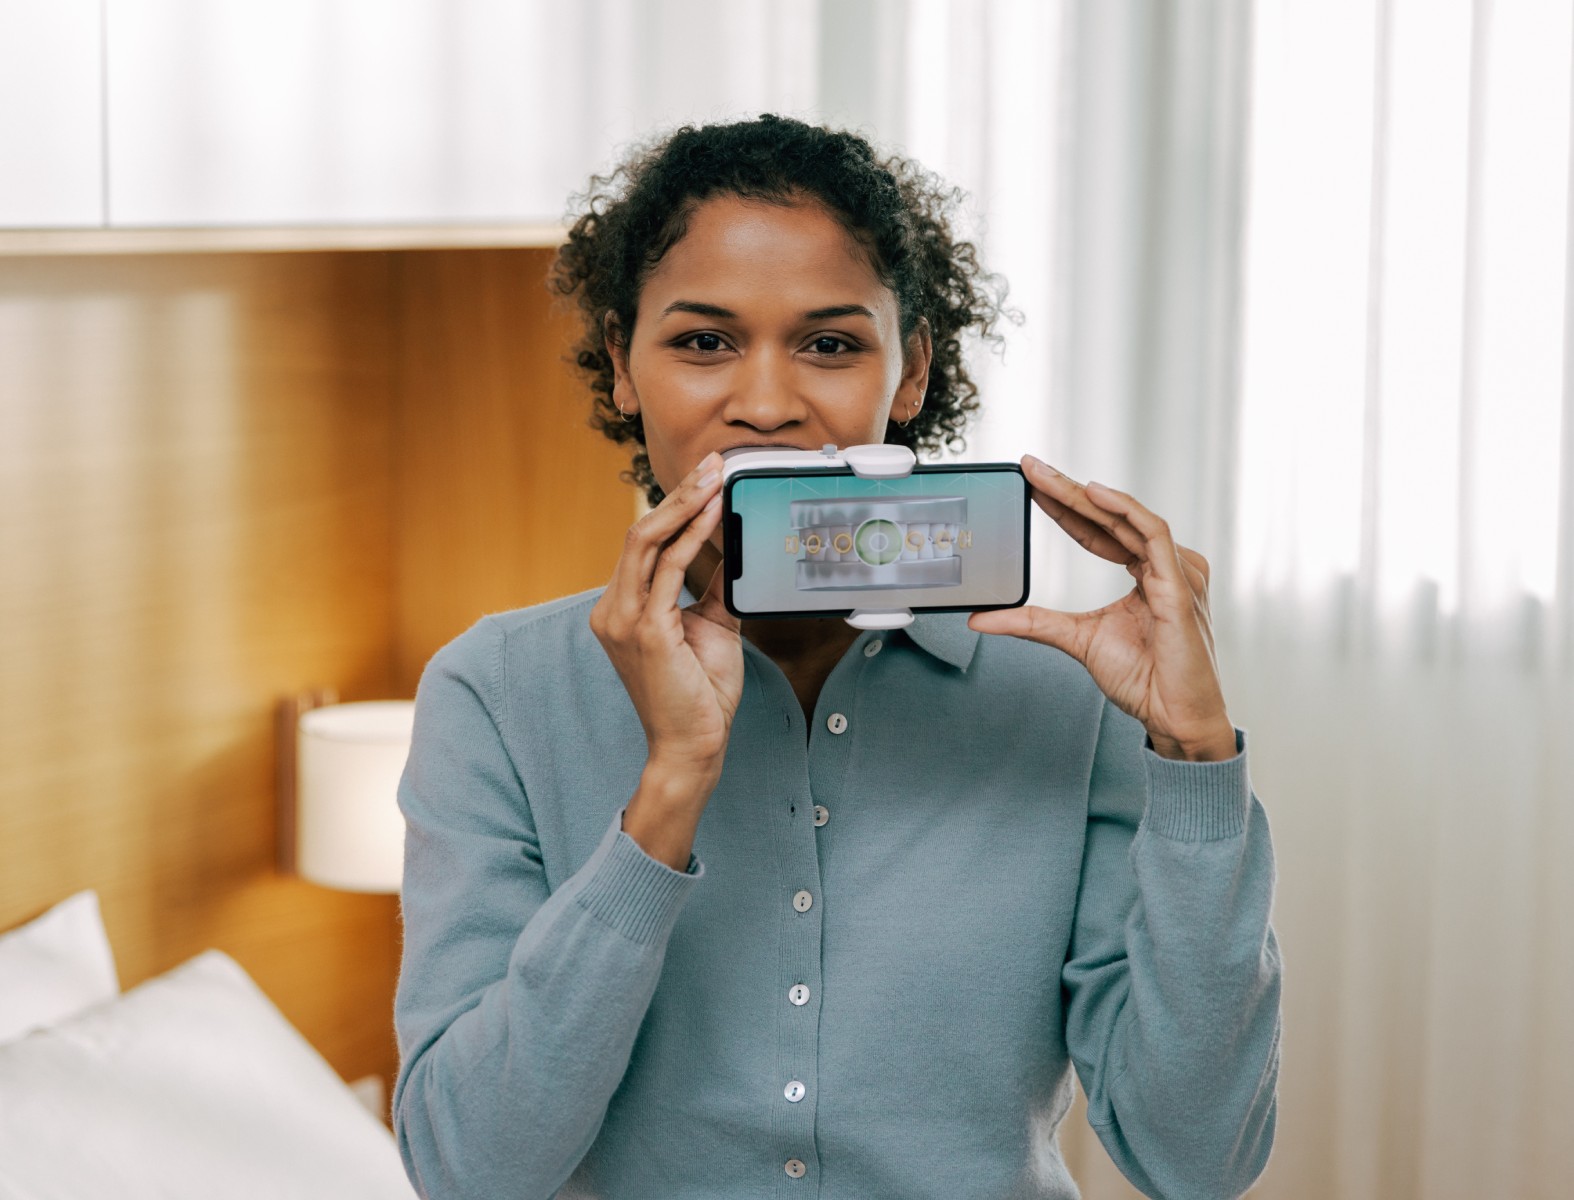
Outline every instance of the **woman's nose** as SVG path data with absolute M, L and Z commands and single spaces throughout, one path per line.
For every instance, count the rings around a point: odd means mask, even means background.
M 804 402 L 795 389 L 789 364 L 782 355 L 770 353 L 746 355 L 734 377 L 735 385 L 729 394 L 724 414 L 727 420 L 746 423 L 763 431 L 770 431 L 804 418 L 806 414 Z

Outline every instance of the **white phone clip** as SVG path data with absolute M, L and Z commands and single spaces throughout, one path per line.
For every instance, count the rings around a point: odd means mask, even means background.
M 897 479 L 910 475 L 917 459 L 911 449 L 902 445 L 872 444 L 855 445 L 841 450 L 828 443 L 819 451 L 754 447 L 741 447 L 723 453 L 723 481 L 744 468 L 809 468 L 831 466 L 847 466 L 857 477 L 875 479 Z M 910 608 L 891 609 L 856 609 L 844 620 L 853 627 L 862 630 L 895 630 L 907 627 L 914 619 Z

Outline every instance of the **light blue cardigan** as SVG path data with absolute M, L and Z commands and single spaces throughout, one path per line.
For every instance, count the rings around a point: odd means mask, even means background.
M 625 691 L 586 621 L 598 591 L 483 620 L 432 659 L 418 691 L 414 740 L 399 799 L 408 824 L 403 903 L 406 942 L 395 1010 L 401 1060 L 394 1101 L 398 1143 L 415 1186 L 431 1200 L 576 1197 L 740 1200 L 765 1196 L 898 1200 L 1077 1196 L 1054 1137 L 1080 1075 L 1096 1130 L 1119 1167 L 1149 1196 L 1219 1200 L 1241 1194 L 1264 1167 L 1275 1128 L 1280 962 L 1269 918 L 1274 869 L 1266 817 L 1250 790 L 1244 752 L 1224 764 L 1171 763 L 1146 748 L 1142 727 L 1107 704 L 1080 665 L 1045 646 L 970 632 L 961 613 L 921 616 L 906 633 L 863 633 L 828 678 L 808 725 L 785 676 L 746 640 L 744 692 L 720 782 L 701 820 L 687 873 L 651 860 L 620 826 L 646 757 L 642 729 Z

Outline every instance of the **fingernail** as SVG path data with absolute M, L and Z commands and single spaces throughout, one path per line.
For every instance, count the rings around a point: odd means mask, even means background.
M 716 482 L 719 477 L 718 473 L 714 471 L 709 471 L 696 482 L 696 489 L 701 490 L 708 488 Z
M 721 502 L 722 497 L 719 492 L 706 504 L 702 510 L 703 513 L 708 513 L 714 511 Z
M 1052 475 L 1059 476 L 1062 474 L 1033 455 L 1027 455 L 1030 466 L 1045 471 Z

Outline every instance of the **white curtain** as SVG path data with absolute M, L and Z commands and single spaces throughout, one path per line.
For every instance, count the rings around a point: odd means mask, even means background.
M 1049 457 L 1074 474 L 1129 486 L 1212 559 L 1221 663 L 1235 719 L 1252 732 L 1254 777 L 1273 819 L 1281 871 L 1276 918 L 1287 962 L 1281 1120 L 1274 1157 L 1254 1196 L 1288 1200 L 1567 1196 L 1574 1170 L 1574 774 L 1574 405 L 1570 377 L 1571 0 L 1378 0 L 1360 5 L 1293 0 L 1175 4 L 1075 0 L 1061 10 L 1055 236 L 1050 244 Z M 1045 555 L 1044 599 L 1078 608 L 1118 594 L 1122 581 L 1065 547 Z M 1083 1127 L 1068 1125 L 1062 1139 L 1089 1200 L 1132 1196 Z M 985 224 L 1028 197 L 1010 189 L 986 197 Z M 1003 381 L 991 402 L 1042 403 Z M 1016 278 L 1038 266 L 994 256 Z
M 1569 419 L 1570 84 L 1574 37 L 1570 0 L 1390 0 L 1368 6 L 1261 1 L 1255 24 L 1232 567 L 1221 600 L 1238 719 L 1254 730 L 1258 779 L 1275 815 L 1281 865 L 1279 919 L 1288 961 L 1283 1135 L 1263 1195 L 1451 1198 L 1568 1196 L 1574 1114 L 1574 776 L 1574 422 Z

